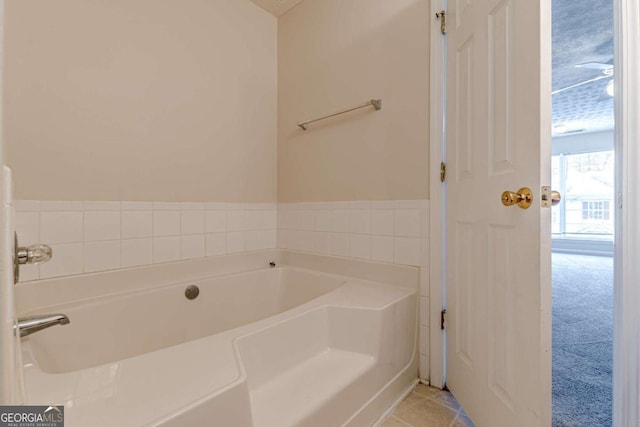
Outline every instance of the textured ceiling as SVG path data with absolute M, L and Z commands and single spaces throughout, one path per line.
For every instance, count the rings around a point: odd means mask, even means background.
M 277 17 L 281 15 L 294 6 L 301 2 L 303 0 L 251 0 L 251 1 L 272 14 Z
M 553 114 L 554 134 L 559 134 L 557 130 L 561 124 L 569 133 L 588 132 L 610 129 L 614 127 L 613 99 L 605 94 L 606 86 L 613 77 L 604 77 L 603 70 L 590 68 L 577 68 L 576 65 L 594 62 L 613 64 L 613 0 L 553 0 L 553 87 L 554 91 L 600 77 L 604 78 L 557 93 L 553 97 Z

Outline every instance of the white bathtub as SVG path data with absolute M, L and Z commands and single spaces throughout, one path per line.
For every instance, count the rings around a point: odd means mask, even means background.
M 66 426 L 206 426 L 257 427 L 371 425 L 416 378 L 417 269 L 278 251 L 206 259 L 19 285 L 16 297 L 20 316 L 41 313 L 65 313 L 72 323 L 50 328 L 22 340 L 26 395 L 25 404 L 65 404 Z M 195 300 L 185 298 L 185 287 L 196 284 L 201 292 Z M 276 268 L 267 266 L 273 260 Z

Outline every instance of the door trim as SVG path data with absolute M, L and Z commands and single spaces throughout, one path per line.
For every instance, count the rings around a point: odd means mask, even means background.
M 614 0 L 615 67 L 615 104 L 616 193 L 618 197 L 616 215 L 615 259 L 614 318 L 614 427 L 640 425 L 640 309 L 640 288 L 636 280 L 640 275 L 640 264 L 637 259 L 640 254 L 640 223 L 637 219 L 640 214 L 640 171 L 637 167 L 640 162 L 640 123 L 637 119 L 640 115 L 640 86 L 636 80 L 640 72 L 640 15 L 640 6 L 637 0 Z
M 430 326 L 429 331 L 429 381 L 431 386 L 441 388 L 445 386 L 444 333 L 440 327 L 440 314 L 445 304 L 443 264 L 444 257 L 443 236 L 443 185 L 440 179 L 440 165 L 445 159 L 443 148 L 444 142 L 444 75 L 443 68 L 445 63 L 443 59 L 445 38 L 441 33 L 440 26 L 435 14 L 445 8 L 442 0 L 431 0 L 430 15 L 430 86 L 430 114 L 429 118 L 430 128 L 430 183 L 429 278 L 430 304 L 429 322 Z

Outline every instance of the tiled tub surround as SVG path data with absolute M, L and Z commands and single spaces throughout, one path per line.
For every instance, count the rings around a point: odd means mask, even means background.
M 311 203 L 278 203 L 278 248 L 297 250 L 321 254 L 351 257 L 406 265 L 421 266 L 422 242 L 428 238 L 428 200 L 409 200 L 405 201 L 367 201 Z
M 22 269 L 21 281 L 26 281 L 138 266 L 263 249 L 278 248 L 416 266 L 425 266 L 428 231 L 428 201 L 394 201 L 257 204 L 153 202 L 30 201 L 20 200 L 15 202 L 17 230 L 21 245 L 44 243 L 54 247 L 55 255 L 51 262 L 40 266 L 27 266 Z
M 324 255 L 330 255 L 420 267 L 420 377 L 427 382 L 429 377 L 429 200 L 396 200 L 392 201 L 311 202 L 301 203 L 279 203 L 277 207 L 278 211 L 278 248 L 307 252 Z
M 27 283 L 15 288 L 19 315 L 62 311 L 69 315 L 71 324 L 23 339 L 26 389 L 26 403 L 66 401 L 65 416 L 69 426 L 103 425 L 152 426 L 218 425 L 242 427 L 344 426 L 357 427 L 371 426 L 417 380 L 416 311 L 419 276 L 418 268 L 279 250 L 267 250 Z M 186 285 L 199 285 L 202 294 L 193 301 L 183 297 Z M 145 305 L 145 316 L 140 317 L 139 304 Z M 87 343 L 97 348 L 84 352 Z M 278 267 L 268 268 L 272 260 Z
M 54 258 L 48 263 L 38 266 L 22 266 L 21 271 L 21 282 L 153 264 L 264 249 L 276 248 L 276 203 L 257 204 L 154 202 L 28 201 L 15 201 L 16 218 L 15 225 L 21 245 L 40 243 L 52 245 Z
M 428 380 L 429 340 L 429 284 L 428 280 L 429 252 L 428 232 L 429 228 L 428 200 L 416 200 L 259 204 L 157 202 L 25 201 L 15 201 L 17 230 L 22 246 L 37 243 L 50 244 L 55 252 L 52 260 L 42 266 L 21 266 L 21 282 L 212 256 L 275 248 L 297 251 L 420 267 L 420 376 Z

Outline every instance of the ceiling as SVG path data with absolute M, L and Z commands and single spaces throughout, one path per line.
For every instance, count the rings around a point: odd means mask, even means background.
M 251 0 L 251 1 L 267 11 L 277 17 L 281 15 L 302 1 L 303 0 Z
M 575 65 L 593 62 L 613 64 L 613 0 L 552 0 L 553 10 L 553 91 L 569 87 L 604 75 L 602 69 L 580 68 Z M 606 86 L 613 77 L 607 77 L 563 91 L 553 95 L 553 117 L 554 135 L 582 133 L 614 129 L 613 99 L 606 95 Z M 275 16 L 281 15 L 303 0 L 251 0 L 256 4 Z
M 553 0 L 553 92 L 567 87 L 605 75 L 601 69 L 579 68 L 575 65 L 593 62 L 613 64 L 613 0 Z M 612 80 L 612 75 L 553 95 L 553 115 L 554 135 L 560 135 L 561 127 L 568 134 L 614 129 L 613 98 L 606 95 L 606 85 Z

